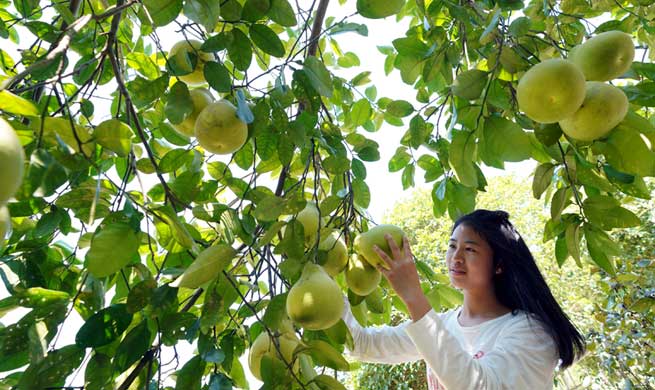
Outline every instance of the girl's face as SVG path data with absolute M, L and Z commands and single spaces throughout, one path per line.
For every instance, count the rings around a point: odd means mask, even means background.
M 453 231 L 446 254 L 446 261 L 449 272 L 450 282 L 455 288 L 474 290 L 486 289 L 493 290 L 493 285 L 492 280 L 495 270 L 493 270 L 493 253 L 492 249 L 486 241 L 476 232 L 468 226 L 461 224 Z

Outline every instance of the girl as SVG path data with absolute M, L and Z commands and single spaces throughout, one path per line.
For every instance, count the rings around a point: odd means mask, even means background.
M 444 313 L 436 313 L 430 306 L 426 297 L 422 291 L 408 240 L 404 236 L 402 250 L 390 237 L 386 237 L 392 252 L 391 257 L 377 247 L 376 253 L 391 269 L 379 268 L 408 309 L 412 320 L 395 327 L 362 328 L 352 315 L 348 305 L 343 316 L 353 336 L 354 348 L 350 355 L 362 361 L 385 363 L 398 363 L 424 359 L 428 367 L 429 389 L 465 390 L 489 390 L 504 389 L 531 390 L 552 389 L 554 372 L 559 360 L 562 368 L 568 367 L 585 352 L 584 339 L 554 299 L 527 246 L 508 219 L 508 214 L 503 211 L 477 210 L 458 219 L 454 224 L 446 257 L 451 285 L 463 291 L 464 299 L 462 306 Z

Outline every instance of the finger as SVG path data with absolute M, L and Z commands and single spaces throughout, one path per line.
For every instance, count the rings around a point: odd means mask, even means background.
M 404 257 L 409 259 L 413 261 L 414 259 L 411 249 L 409 241 L 407 236 L 403 236 L 403 249 Z
M 373 248 L 374 250 L 378 255 L 382 261 L 378 265 L 386 269 L 391 269 L 391 264 L 392 266 L 393 261 L 385 252 L 376 245 L 374 245 Z
M 392 254 L 393 259 L 398 261 L 401 257 L 400 249 L 393 238 L 390 234 L 385 234 L 385 238 L 388 244 Z

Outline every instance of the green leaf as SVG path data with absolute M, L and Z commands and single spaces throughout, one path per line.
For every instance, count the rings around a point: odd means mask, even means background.
M 110 358 L 106 355 L 97 352 L 93 354 L 86 367 L 84 375 L 85 385 L 91 389 L 106 389 L 105 385 L 112 379 L 112 373 L 113 369 Z
M 464 131 L 453 131 L 452 142 L 449 153 L 449 162 L 455 173 L 459 181 L 464 185 L 468 187 L 475 188 L 478 186 L 477 175 L 474 165 L 476 149 L 475 138 L 472 132 Z
M 568 224 L 565 233 L 565 237 L 567 250 L 570 255 L 575 259 L 579 265 L 581 261 L 580 244 L 582 236 L 580 226 L 578 222 Z
M 323 160 L 323 166 L 326 170 L 328 172 L 336 175 L 346 173 L 350 168 L 350 160 L 346 156 L 338 155 L 331 155 Z
M 370 118 L 373 111 L 368 100 L 366 99 L 360 99 L 352 105 L 350 112 L 350 117 L 352 121 L 354 126 L 360 126 L 367 122 Z
M 510 25 L 508 30 L 510 35 L 516 38 L 520 38 L 528 33 L 531 26 L 530 18 L 523 16 L 514 20 Z
M 206 31 L 210 33 L 214 31 L 218 22 L 220 13 L 220 2 L 211 0 L 185 0 L 184 7 L 184 13 L 188 18 L 204 27 Z
M 163 96 L 168 86 L 169 80 L 169 75 L 164 75 L 153 81 L 138 76 L 133 80 L 127 83 L 127 88 L 137 108 L 142 108 L 159 99 Z
M 196 355 L 187 362 L 177 373 L 177 378 L 175 386 L 175 390 L 200 390 L 206 364 L 199 355 Z
M 194 261 L 175 282 L 171 284 L 171 287 L 197 288 L 207 282 L 217 278 L 222 271 L 229 265 L 236 255 L 236 251 L 230 246 L 226 244 L 217 244 L 203 250 Z
M 215 90 L 219 92 L 230 92 L 232 86 L 231 77 L 227 69 L 223 64 L 211 61 L 205 63 L 203 70 L 204 72 L 205 78 L 210 86 Z
M 240 29 L 231 30 L 232 39 L 231 43 L 227 46 L 229 56 L 238 70 L 245 71 L 249 68 L 252 60 L 252 49 L 250 40 Z
M 40 114 L 39 110 L 33 102 L 16 95 L 6 90 L 0 90 L 0 110 L 9 113 L 17 115 L 28 116 L 39 116 Z
M 266 53 L 272 56 L 280 58 L 284 57 L 285 53 L 285 49 L 283 44 L 276 33 L 268 27 L 262 24 L 253 24 L 250 28 L 250 36 L 254 44 Z
M 556 260 L 559 266 L 562 267 L 569 255 L 566 241 L 563 237 L 559 236 L 556 238 L 555 251 Z
M 255 22 L 263 18 L 271 8 L 270 0 L 246 0 L 246 1 L 243 7 L 241 19 L 253 22 Z
M 392 41 L 394 47 L 400 55 L 408 56 L 416 58 L 421 59 L 427 56 L 430 51 L 430 47 L 422 41 L 415 36 L 410 37 L 398 38 Z
M 547 146 L 551 146 L 555 144 L 561 137 L 563 133 L 558 123 L 554 123 L 552 124 L 539 124 L 535 127 L 534 132 L 536 137 L 543 145 Z
M 92 239 L 90 249 L 86 255 L 85 266 L 92 275 L 97 278 L 106 277 L 120 270 L 138 255 L 139 238 L 130 225 L 123 223 L 112 223 L 112 224 L 101 227 L 96 231 Z
M 168 173 L 173 172 L 181 168 L 185 165 L 191 163 L 194 159 L 194 152 L 190 150 L 179 148 L 181 149 L 173 149 L 166 153 L 160 161 L 158 166 L 161 173 Z
M 116 351 L 114 359 L 113 359 L 116 372 L 122 372 L 126 370 L 142 357 L 145 352 L 150 348 L 154 336 L 148 328 L 147 320 L 144 320 L 130 331 L 121 342 Z
M 530 139 L 527 133 L 524 132 L 518 124 L 501 117 L 493 116 L 486 119 L 484 124 L 482 141 L 484 153 L 483 154 L 483 161 L 491 166 L 502 168 L 502 163 L 498 167 L 498 160 L 503 161 L 518 162 L 530 158 L 532 149 Z
M 413 106 L 408 102 L 404 100 L 394 100 L 388 104 L 386 108 L 386 112 L 396 117 L 402 118 L 411 114 L 415 111 Z
M 600 230 L 596 229 L 586 223 L 583 227 L 589 253 L 593 261 L 601 268 L 611 275 L 615 275 L 616 272 L 612 260 L 612 256 L 620 254 L 616 245 L 607 234 Z
M 433 156 L 425 154 L 421 156 L 417 161 L 418 166 L 425 171 L 424 180 L 428 182 L 438 179 L 443 173 L 443 169 L 441 165 L 437 159 Z
M 321 60 L 313 56 L 310 56 L 305 59 L 304 66 L 304 71 L 308 78 L 311 84 L 316 90 L 320 94 L 328 98 L 332 97 L 332 80 L 329 72 Z
M 402 170 L 411 160 L 411 155 L 407 152 L 407 148 L 403 146 L 397 148 L 395 153 L 390 160 L 388 164 L 388 168 L 389 172 L 396 172 Z
M 253 215 L 259 220 L 265 222 L 275 221 L 285 210 L 287 203 L 284 199 L 273 195 L 267 196 L 261 200 L 256 204 L 256 208 Z
M 166 116 L 172 124 L 181 124 L 187 117 L 193 113 L 193 103 L 187 86 L 184 82 L 178 81 L 171 88 L 165 108 Z
M 127 310 L 127 304 L 115 304 L 99 311 L 90 317 L 79 330 L 76 335 L 75 341 L 77 346 L 81 348 L 96 348 L 110 343 L 120 337 L 130 324 L 132 320 L 132 315 Z
M 311 383 L 316 384 L 322 390 L 347 390 L 345 386 L 336 379 L 328 375 L 324 374 L 320 374 L 313 378 Z
M 128 312 L 132 313 L 136 313 L 146 307 L 150 300 L 157 285 L 155 280 L 151 279 L 143 280 L 132 287 L 129 292 L 127 299 L 127 308 Z
M 533 195 L 535 199 L 539 199 L 543 193 L 550 185 L 553 179 L 553 175 L 555 167 L 552 163 L 545 163 L 538 166 L 535 171 L 532 186 Z
M 405 190 L 409 188 L 414 186 L 414 182 L 415 166 L 414 164 L 408 164 L 403 170 L 401 180 L 403 186 L 403 190 Z
M 154 27 L 164 26 L 176 19 L 182 10 L 183 6 L 182 0 L 144 0 L 142 2 L 154 24 Z
M 221 373 L 216 374 L 212 374 L 210 378 L 208 390 L 233 390 L 232 381 L 228 377 Z
M 285 27 L 291 27 L 297 24 L 295 12 L 290 3 L 286 0 L 271 0 L 271 6 L 268 15 L 271 20 Z
M 358 56 L 354 53 L 352 52 L 348 52 L 343 55 L 344 56 L 339 57 L 337 61 L 338 65 L 344 68 L 348 68 L 361 65 L 360 64 L 360 60 Z M 359 83 L 362 80 L 358 80 Z
M 345 359 L 333 346 L 326 342 L 321 340 L 311 340 L 307 342 L 307 344 L 310 354 L 317 364 L 323 366 L 332 368 L 336 370 L 345 371 L 349 370 L 349 364 Z
M 351 182 L 354 198 L 354 203 L 363 208 L 367 208 L 369 206 L 371 198 L 370 191 L 368 186 L 363 180 L 359 179 L 355 179 Z
M 551 202 L 551 218 L 554 220 L 558 220 L 562 212 L 566 207 L 571 196 L 572 192 L 568 187 L 562 187 L 557 190 L 553 196 Z
M 640 225 L 640 220 L 634 213 L 620 206 L 619 201 L 609 196 L 603 195 L 594 195 L 587 198 L 583 203 L 583 208 L 587 217 L 592 224 L 600 226 L 603 230 L 610 230 L 614 228 L 621 228 L 634 227 Z
M 161 73 L 158 67 L 150 56 L 140 52 L 131 52 L 126 54 L 126 59 L 127 65 L 141 74 L 148 79 L 153 80 L 159 77 Z
M 488 79 L 487 72 L 476 69 L 472 69 L 459 73 L 451 87 L 454 95 L 469 100 L 473 100 L 478 98 L 482 93 L 487 83 Z
M 608 138 L 603 142 L 597 142 L 593 144 L 594 150 L 604 154 L 608 163 L 620 171 L 631 174 L 642 176 L 653 176 L 655 173 L 655 153 L 652 152 L 638 131 L 630 127 L 619 125 L 609 133 Z
M 105 148 L 114 152 L 119 156 L 125 157 L 130 153 L 132 146 L 131 138 L 135 135 L 130 126 L 123 122 L 117 119 L 110 119 L 103 122 L 94 129 L 93 136 L 96 142 Z
M 45 389 L 49 387 L 62 388 L 69 375 L 80 366 L 85 355 L 85 351 L 74 345 L 69 345 L 50 352 L 43 360 L 32 362 L 21 376 L 17 388 L 21 390 L 36 389 Z

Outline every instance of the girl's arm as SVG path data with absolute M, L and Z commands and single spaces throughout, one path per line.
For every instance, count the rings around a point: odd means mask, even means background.
M 342 317 L 350 331 L 353 338 L 354 349 L 350 351 L 350 355 L 360 361 L 376 363 L 383 363 L 392 364 L 415 361 L 422 359 L 406 329 L 409 323 L 404 323 L 398 326 L 392 327 L 388 326 L 378 327 L 362 327 L 353 316 L 347 298 L 345 300 L 346 304 Z

